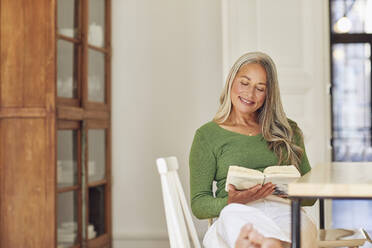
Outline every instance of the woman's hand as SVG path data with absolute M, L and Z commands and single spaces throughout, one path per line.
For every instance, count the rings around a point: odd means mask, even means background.
M 248 189 L 244 190 L 236 190 L 235 186 L 229 184 L 228 199 L 228 204 L 233 203 L 238 203 L 245 204 L 265 197 L 273 193 L 275 188 L 275 185 L 270 182 L 271 183 L 267 183 L 262 186 L 259 184 Z

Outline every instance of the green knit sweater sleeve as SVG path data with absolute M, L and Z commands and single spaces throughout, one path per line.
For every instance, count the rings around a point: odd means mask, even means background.
M 214 197 L 213 194 L 213 182 L 217 168 L 216 169 L 217 164 L 216 159 L 205 138 L 201 132 L 197 129 L 191 148 L 189 160 L 190 172 L 190 182 L 191 204 L 192 211 L 195 216 L 200 219 L 213 218 L 218 216 L 223 207 L 227 205 L 227 197 L 222 198 Z

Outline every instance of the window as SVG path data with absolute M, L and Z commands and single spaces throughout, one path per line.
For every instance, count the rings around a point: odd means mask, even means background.
M 333 161 L 372 161 L 371 134 L 371 60 L 372 34 L 372 15 L 366 13 L 372 13 L 372 0 L 331 0 L 331 34 L 332 102 L 333 132 L 332 136 L 333 156 Z
M 372 110 L 371 95 L 372 84 L 371 75 L 372 24 L 372 0 L 330 0 L 331 60 L 331 72 L 332 88 L 331 92 L 332 100 L 332 133 L 333 161 L 350 161 L 355 162 L 372 161 L 372 131 L 371 114 Z M 341 200 L 334 200 L 332 205 L 333 209 L 333 227 L 338 228 L 364 228 L 369 231 L 372 230 L 372 201 L 364 200 L 355 201 Z

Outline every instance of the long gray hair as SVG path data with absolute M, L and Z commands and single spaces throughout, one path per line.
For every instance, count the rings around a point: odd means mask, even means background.
M 267 55 L 261 52 L 251 52 L 243 55 L 238 59 L 232 67 L 227 78 L 225 86 L 220 98 L 220 105 L 218 111 L 214 117 L 214 121 L 219 124 L 223 124 L 227 120 L 231 113 L 232 108 L 231 97 L 231 88 L 234 80 L 240 68 L 244 65 L 254 63 L 262 65 L 266 71 L 267 77 L 266 96 L 263 106 L 257 110 L 259 125 L 260 123 L 262 129 L 261 131 L 264 138 L 268 143 L 269 148 L 279 157 L 278 165 L 285 161 L 294 165 L 299 169 L 299 165 L 303 154 L 303 149 L 299 146 L 295 144 L 294 135 L 294 131 L 302 139 L 303 137 L 301 131 L 296 127 L 292 128 L 283 109 L 278 83 L 276 67 L 272 59 Z

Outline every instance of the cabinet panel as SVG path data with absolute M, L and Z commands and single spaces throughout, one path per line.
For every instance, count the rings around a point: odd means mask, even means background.
M 1 198 L 0 211 L 1 215 L 0 230 L 0 247 L 54 247 L 55 237 L 55 208 L 54 199 L 55 195 L 54 172 L 54 166 L 48 163 L 53 153 L 50 149 L 49 133 L 45 130 L 51 130 L 46 126 L 50 123 L 42 119 L 15 119 L 1 119 L 1 153 L 0 169 L 1 181 Z
M 33 1 L 15 0 L 2 0 L 0 13 L 1 59 L 1 66 L 0 70 L 1 80 L 1 97 L 1 106 L 12 107 L 38 107 L 45 106 L 46 94 L 45 96 L 46 84 L 50 83 L 47 79 L 50 75 L 50 64 L 54 56 L 53 42 L 54 37 L 44 34 L 53 34 L 54 22 L 50 21 L 53 16 L 53 1 L 39 0 L 36 5 Z M 22 11 L 23 8 L 28 11 Z
M 53 43 L 54 41 L 54 32 L 49 31 L 55 29 L 55 22 L 50 19 L 55 16 L 51 12 L 54 8 L 53 1 L 37 1 L 36 5 L 34 1 L 23 1 L 23 9 L 26 10 L 18 13 L 24 13 L 24 21 L 23 25 L 27 27 L 24 34 L 24 41 L 25 47 L 23 52 L 24 74 L 23 73 L 24 87 L 24 106 L 30 107 L 45 106 L 47 84 L 50 84 L 49 78 L 51 70 L 49 66 L 52 62 L 51 60 L 54 56 L 55 52 Z
M 0 86 L 1 98 L 1 106 L 14 107 L 23 105 L 23 80 L 24 66 L 23 55 L 24 45 L 23 41 L 24 25 L 23 15 L 14 15 L 15 10 L 22 9 L 22 1 L 12 0 L 2 0 L 1 3 L 0 13 L 1 17 L 0 21 L 1 53 L 0 60 L 1 58 L 0 70 L 1 82 Z M 13 29 L 12 26 L 17 26 L 17 29 Z

